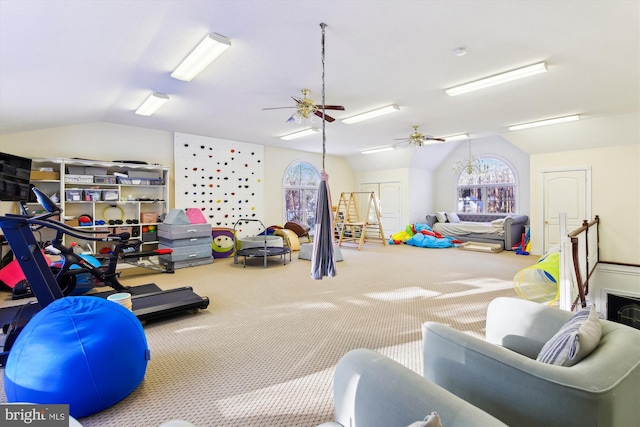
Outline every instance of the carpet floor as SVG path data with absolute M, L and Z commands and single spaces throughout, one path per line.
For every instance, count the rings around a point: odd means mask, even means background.
M 345 260 L 337 264 L 338 276 L 317 281 L 310 278 L 310 261 L 297 259 L 297 251 L 285 266 L 279 257 L 268 258 L 268 268 L 263 268 L 262 259 L 248 259 L 246 267 L 230 258 L 215 260 L 212 264 L 178 270 L 173 274 L 162 274 L 139 268 L 124 269 L 121 280 L 126 286 L 154 282 L 164 289 L 191 285 L 197 294 L 210 297 L 210 307 L 197 313 L 151 322 L 144 327 L 151 353 L 145 379 L 137 389 L 119 403 L 101 412 L 79 420 L 86 427 L 155 427 L 171 419 L 183 419 L 199 427 L 285 426 L 311 427 L 333 419 L 333 372 L 338 359 L 351 349 L 364 347 L 378 351 L 419 373 L 422 369 L 421 324 L 427 321 L 441 322 L 478 337 L 484 337 L 485 315 L 488 302 L 499 296 L 515 296 L 512 279 L 518 271 L 537 262 L 537 257 L 517 255 L 513 252 L 486 253 L 451 249 L 426 249 L 400 245 L 365 244 L 361 250 L 345 245 L 341 248 Z M 8 292 L 2 292 L 0 305 L 13 305 Z M 117 361 L 105 369 L 117 370 Z M 0 402 L 6 402 L 6 396 L 2 393 Z

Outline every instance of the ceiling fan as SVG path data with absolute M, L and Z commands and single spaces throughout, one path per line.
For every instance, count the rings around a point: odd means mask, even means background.
M 402 141 L 393 146 L 398 146 L 407 143 L 411 146 L 420 147 L 424 145 L 430 141 L 441 142 L 445 142 L 445 139 L 441 138 L 437 138 L 429 135 L 424 135 L 418 131 L 419 125 L 413 126 L 414 131 L 410 134 L 408 138 L 399 138 L 394 140 Z
M 310 89 L 302 89 L 301 92 L 304 96 L 301 98 L 292 96 L 292 99 L 296 102 L 296 106 L 284 107 L 263 108 L 263 110 L 282 109 L 295 108 L 296 111 L 286 122 L 302 121 L 304 119 L 309 119 L 313 114 L 321 118 L 323 117 L 322 108 L 322 104 L 315 104 L 312 99 L 307 97 L 310 93 Z M 334 105 L 324 105 L 325 110 L 345 110 L 344 106 Z M 334 122 L 334 118 L 325 114 L 324 117 L 327 122 Z

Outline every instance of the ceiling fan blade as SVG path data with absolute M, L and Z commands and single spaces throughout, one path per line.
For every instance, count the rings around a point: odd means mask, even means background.
M 284 109 L 288 109 L 295 108 L 297 107 L 290 106 L 288 107 L 276 107 L 262 108 L 262 110 L 267 110 Z
M 410 138 L 397 138 L 393 140 L 400 141 L 410 141 Z
M 336 120 L 332 117 L 325 114 L 324 117 L 325 121 L 330 122 L 332 122 Z M 319 117 L 322 118 L 323 116 L 322 111 L 315 111 L 314 114 Z
M 334 105 L 325 105 L 325 109 L 335 110 L 339 110 L 343 111 L 345 110 L 344 106 Z M 321 110 L 322 109 L 322 105 L 315 105 L 316 108 Z
M 302 103 L 302 99 L 300 98 L 296 98 L 298 97 L 291 96 L 292 99 L 298 104 Z
M 435 141 L 445 142 L 446 140 L 442 138 L 438 138 L 426 136 L 426 137 L 423 138 L 423 140 L 428 141 L 428 140 Z

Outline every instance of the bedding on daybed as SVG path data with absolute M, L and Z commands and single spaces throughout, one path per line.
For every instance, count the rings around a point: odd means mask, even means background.
M 490 234 L 502 236 L 504 235 L 504 219 L 488 222 L 473 222 L 469 221 L 451 222 L 436 222 L 433 226 L 433 231 L 434 231 L 446 236 L 461 236 L 471 234 Z

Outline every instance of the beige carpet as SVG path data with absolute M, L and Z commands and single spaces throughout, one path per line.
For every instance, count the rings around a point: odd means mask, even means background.
M 152 354 L 144 381 L 131 395 L 109 409 L 81 420 L 84 426 L 155 427 L 170 419 L 184 419 L 198 426 L 314 426 L 333 419 L 332 378 L 336 361 L 350 349 L 364 347 L 377 350 L 418 372 L 422 371 L 421 324 L 426 321 L 439 321 L 477 336 L 483 336 L 487 303 L 498 296 L 515 296 L 512 280 L 517 271 L 534 263 L 537 257 L 516 255 L 512 252 L 485 253 L 452 249 L 425 249 L 406 246 L 384 246 L 366 243 L 361 251 L 345 245 L 342 250 L 345 261 L 337 264 L 338 276 L 317 281 L 310 279 L 310 261 L 297 260 L 297 251 L 286 266 L 277 258 L 270 258 L 267 269 L 263 268 L 261 259 L 248 260 L 246 269 L 232 259 L 215 259 L 214 264 L 177 270 L 175 274 L 160 274 L 139 268 L 126 270 L 121 278 L 124 284 L 133 285 L 154 282 L 164 289 L 189 285 L 199 294 L 208 296 L 211 301 L 209 308 L 196 314 L 150 323 L 144 327 Z

